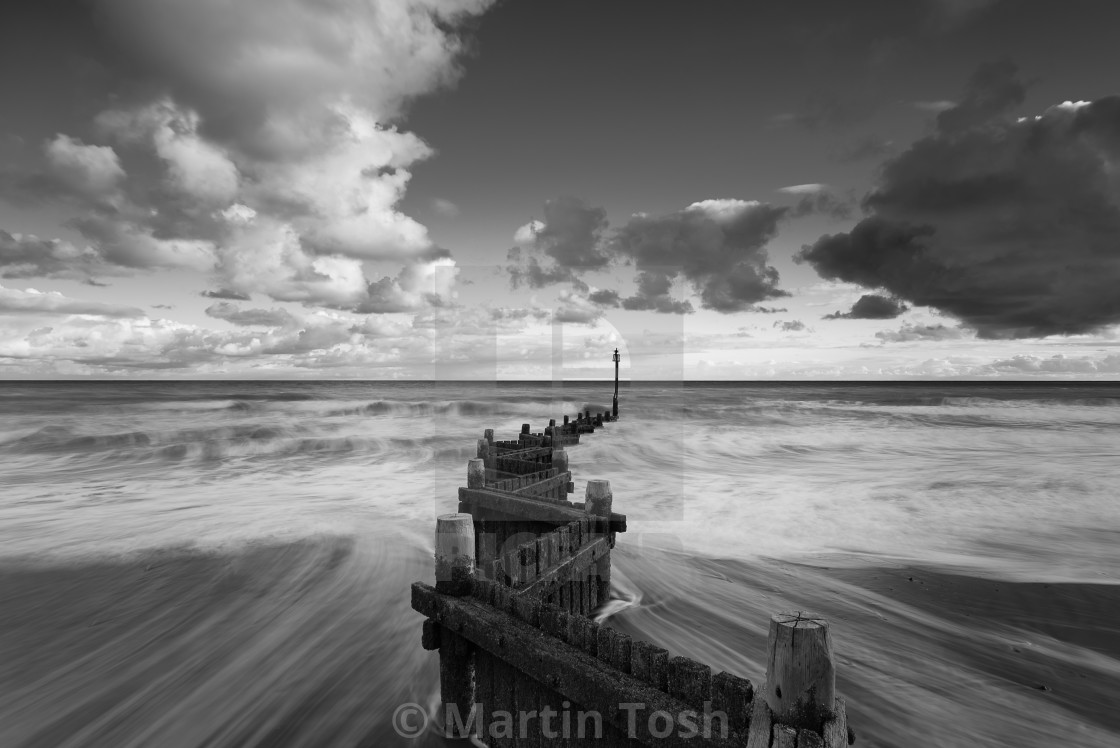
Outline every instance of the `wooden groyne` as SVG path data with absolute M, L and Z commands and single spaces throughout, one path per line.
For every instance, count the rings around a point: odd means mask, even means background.
M 496 441 L 488 428 L 467 468 L 467 486 L 459 489 L 459 513 L 438 517 L 436 535 L 436 585 L 412 584 L 412 607 L 425 616 L 422 645 L 440 653 L 441 727 L 449 737 L 472 737 L 494 747 L 605 745 L 610 746 L 716 746 L 755 748 L 840 748 L 855 739 L 847 727 L 844 700 L 836 695 L 831 635 L 827 621 L 806 612 L 780 613 L 771 617 L 765 688 L 758 689 L 747 679 L 705 665 L 594 621 L 591 614 L 609 598 L 611 557 L 617 534 L 626 531 L 626 516 L 615 513 L 608 480 L 588 480 L 584 502 L 568 501 L 573 485 L 565 448 L 617 419 L 617 388 L 612 411 L 593 414 L 587 411 L 532 433 L 527 423 L 516 440 Z

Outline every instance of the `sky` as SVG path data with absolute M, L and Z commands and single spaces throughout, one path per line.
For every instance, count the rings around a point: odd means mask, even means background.
M 612 376 L 611 353 L 619 347 L 623 378 L 664 380 L 1115 379 L 1120 375 L 1120 47 L 1113 42 L 1120 4 L 1093 0 L 774 0 L 5 0 L 0 9 L 0 238 L 0 378 L 580 379 Z

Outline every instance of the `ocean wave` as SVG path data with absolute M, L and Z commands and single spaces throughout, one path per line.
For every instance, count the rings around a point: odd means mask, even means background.
M 399 400 L 378 400 L 362 404 L 326 409 L 323 414 L 328 417 L 354 416 L 358 415 L 373 416 L 423 417 L 432 416 L 453 416 L 466 418 L 484 416 L 522 416 L 529 417 L 538 412 L 541 418 L 547 417 L 552 418 L 566 414 L 574 418 L 577 412 L 588 410 L 599 412 L 605 409 L 601 406 L 592 406 L 581 402 L 578 406 L 575 401 L 559 403 L 536 400 L 520 403 L 510 400 L 466 400 L 417 401 Z

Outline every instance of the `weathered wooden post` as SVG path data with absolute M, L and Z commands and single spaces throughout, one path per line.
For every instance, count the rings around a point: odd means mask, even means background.
M 819 615 L 799 611 L 772 614 L 769 629 L 765 698 L 776 722 L 796 728 L 806 728 L 815 732 L 822 732 L 822 727 L 833 715 L 836 701 L 835 688 L 835 670 L 831 638 L 828 622 Z
M 476 445 L 476 457 L 483 460 L 485 465 L 488 467 L 492 467 L 493 463 L 490 452 L 490 445 L 484 437 L 483 439 L 478 439 Z
M 481 489 L 485 487 L 485 475 L 486 465 L 484 460 L 480 458 L 468 460 L 467 483 L 467 487 L 471 489 Z
M 488 443 L 488 444 L 492 446 L 494 442 L 494 429 L 484 429 L 484 437 Z
M 552 455 L 552 467 L 558 471 L 558 474 L 566 472 L 569 470 L 569 462 L 567 453 L 564 449 L 554 448 Z
M 526 423 L 527 424 L 522 424 L 521 433 L 527 435 L 530 433 L 530 424 Z
M 609 534 L 609 524 L 612 511 L 613 497 L 609 480 L 589 480 L 586 487 L 585 498 L 585 512 L 595 520 L 595 524 L 601 527 L 604 534 Z M 609 553 L 604 558 L 595 563 L 597 591 L 597 598 L 600 604 L 608 602 L 610 590 L 610 578 L 611 570 Z
M 612 411 L 613 418 L 617 419 L 618 415 L 618 396 L 619 374 L 619 369 L 620 357 L 619 350 L 616 348 L 613 355 L 613 359 L 615 366 L 614 394 L 613 398 Z
M 549 422 L 548 426 L 551 427 L 555 427 L 556 425 L 556 420 L 554 419 L 550 419 Z
M 569 425 L 569 416 L 564 414 L 563 419 L 563 425 L 565 426 Z
M 466 729 L 461 735 L 458 728 L 471 723 L 469 716 L 475 701 L 475 668 L 473 647 L 466 639 L 442 626 L 439 635 L 441 696 L 446 732 L 452 738 L 469 738 Z M 437 592 L 457 597 L 470 595 L 475 571 L 475 535 L 472 515 L 464 513 L 440 515 L 437 519 L 435 551 Z M 469 469 L 481 460 L 473 460 L 467 465 Z M 459 720 L 455 720 L 451 710 L 457 710 Z

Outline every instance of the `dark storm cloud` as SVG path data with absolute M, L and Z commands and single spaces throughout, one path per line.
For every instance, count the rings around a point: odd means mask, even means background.
M 593 303 L 607 307 L 619 307 L 621 302 L 619 293 L 615 290 L 601 289 L 588 294 L 588 299 Z
M 996 63 L 976 72 L 960 105 L 943 113 L 936 132 L 885 164 L 878 187 L 863 200 L 868 216 L 849 232 L 825 236 L 801 250 L 796 260 L 810 263 L 821 276 L 882 290 L 917 305 L 934 307 L 959 318 L 986 338 L 1012 338 L 1089 332 L 1120 321 L 1120 185 L 1120 97 L 1053 106 L 1038 116 L 1009 120 L 997 116 L 1019 102 L 1023 88 L 1006 63 Z
M 255 326 L 278 327 L 295 322 L 295 318 L 288 312 L 282 309 L 242 309 L 235 304 L 227 301 L 223 301 L 212 305 L 204 311 L 208 316 L 224 320 L 236 325 L 245 326 Z
M 238 301 L 250 301 L 251 297 L 245 294 L 223 288 L 215 290 L 207 290 L 200 293 L 201 296 L 207 298 Z
M 633 263 L 639 271 L 639 294 L 623 302 L 625 308 L 655 308 L 659 311 L 680 311 L 680 305 L 664 304 L 670 280 L 680 277 L 688 281 L 701 297 L 701 307 L 721 312 L 745 311 L 761 301 L 790 295 L 778 288 L 779 272 L 768 264 L 767 243 L 776 235 L 778 223 L 788 209 L 762 203 L 737 200 L 706 200 L 670 214 L 658 216 L 636 215 L 615 233 L 610 242 L 610 250 L 619 258 Z
M 907 311 L 908 307 L 897 299 L 874 294 L 866 294 L 854 303 L 850 311 L 844 313 L 838 312 L 824 316 L 823 319 L 893 319 Z

